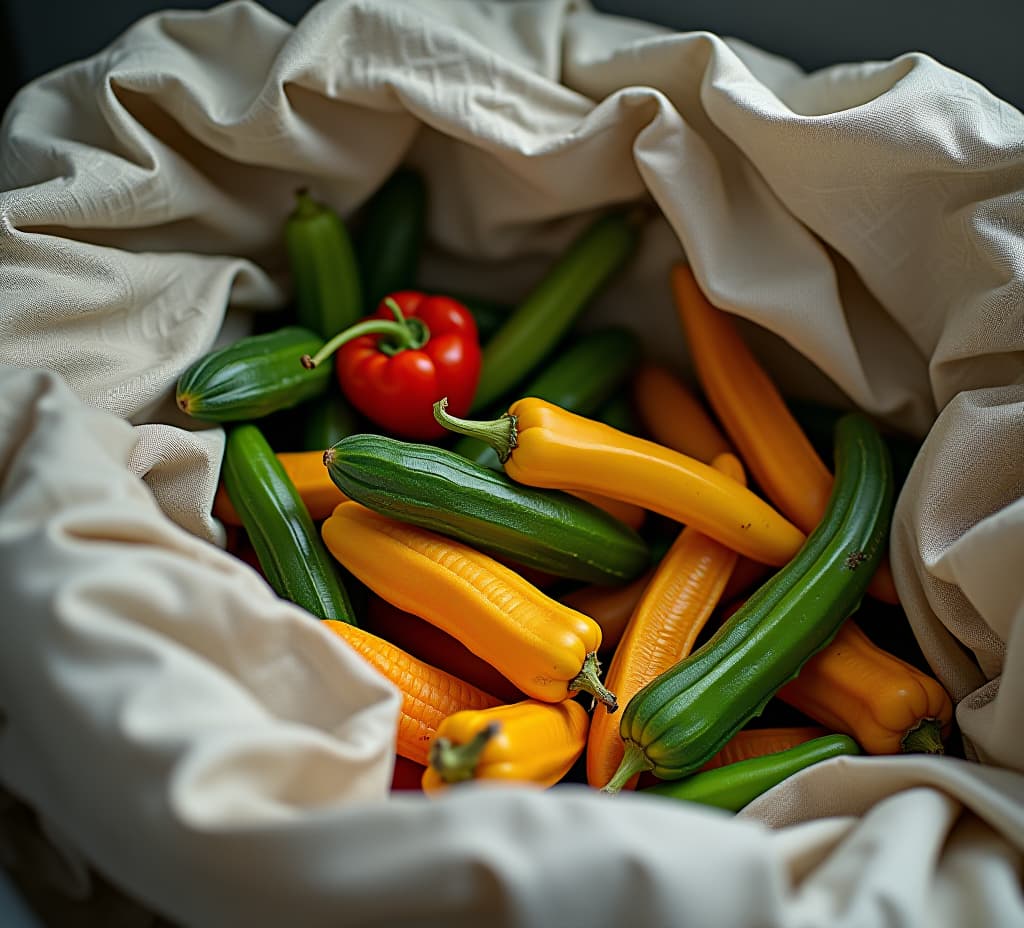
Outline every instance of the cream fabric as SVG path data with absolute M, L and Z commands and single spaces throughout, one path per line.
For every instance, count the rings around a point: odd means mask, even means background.
M 1024 925 L 1024 752 L 1019 728 L 1024 669 L 1024 115 L 923 54 L 809 74 L 743 43 L 596 14 L 583 2 L 468 3 L 457 0 L 322 2 L 294 29 L 251 2 L 232 2 L 207 13 L 162 13 L 141 21 L 106 51 L 30 84 L 7 110 L 0 144 L 0 577 L 2 592 L 0 782 L 38 810 L 59 842 L 153 906 L 185 924 L 805 925 Z M 183 421 L 169 401 L 177 376 L 194 358 L 288 298 L 281 228 L 295 186 L 306 184 L 348 216 L 402 160 L 424 171 L 432 192 L 427 283 L 517 296 L 600 208 L 650 196 L 661 210 L 634 262 L 592 308 L 590 324 L 616 319 L 638 326 L 652 355 L 687 370 L 689 360 L 667 288 L 667 267 L 685 254 L 712 300 L 737 315 L 784 390 L 800 396 L 843 397 L 926 441 L 896 508 L 892 548 L 893 573 L 922 648 L 952 694 L 971 759 L 848 758 L 815 767 L 762 797 L 736 818 L 632 795 L 606 797 L 582 787 L 454 790 L 438 801 L 387 794 L 397 695 L 343 646 L 219 548 L 223 532 L 209 514 L 224 434 Z

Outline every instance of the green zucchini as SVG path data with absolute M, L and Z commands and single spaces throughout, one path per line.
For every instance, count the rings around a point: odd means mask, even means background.
M 427 203 L 426 183 L 419 173 L 409 167 L 399 167 L 368 200 L 361 211 L 361 220 L 354 237 L 355 249 L 367 312 L 372 312 L 383 298 L 395 292 L 414 288 L 421 251 L 425 235 Z
M 630 391 L 624 391 L 618 393 L 599 408 L 596 412 L 594 417 L 598 420 L 628 434 L 646 438 L 645 430 L 637 414 Z
M 293 602 L 321 619 L 332 619 L 357 624 L 349 597 L 340 579 L 336 563 L 326 548 L 298 492 L 258 427 L 250 422 L 234 427 L 228 434 L 222 466 L 222 477 L 227 494 L 235 508 L 252 544 L 265 577 L 278 595 Z
M 699 772 L 681 779 L 644 788 L 640 792 L 694 802 L 736 812 L 767 791 L 798 772 L 812 765 L 834 757 L 861 754 L 860 747 L 847 735 L 833 734 L 822 736 L 788 749 L 763 756 L 740 761 L 710 770 Z
M 645 211 L 638 209 L 630 211 L 617 211 L 601 216 L 588 227 L 553 264 L 537 286 L 512 312 L 483 348 L 481 374 L 472 405 L 473 411 L 478 412 L 499 401 L 537 368 L 568 331 L 589 302 L 634 252 L 638 244 L 640 223 L 647 215 Z
M 893 504 L 893 477 L 887 447 L 875 427 L 862 414 L 850 413 L 838 420 L 835 432 L 835 481 L 824 517 L 792 560 L 757 590 L 703 646 L 640 689 L 624 708 L 619 729 L 625 745 L 623 762 L 604 789 L 614 793 L 635 774 L 648 769 L 661 779 L 677 779 L 698 769 L 753 717 L 757 716 L 780 687 L 797 675 L 803 663 L 831 641 L 843 621 L 856 609 L 885 551 Z
M 477 327 L 478 340 L 481 345 L 485 345 L 503 324 L 511 314 L 513 307 L 505 303 L 480 297 L 462 295 L 458 293 L 448 293 L 451 297 L 464 305 L 472 314 Z
M 321 365 L 311 371 L 301 364 L 302 355 L 315 353 L 324 342 L 314 333 L 298 326 L 288 326 L 272 332 L 245 337 L 224 348 L 211 351 L 188 368 L 179 379 L 176 392 L 176 404 L 187 414 L 200 420 L 222 422 L 257 419 L 281 409 L 289 408 L 326 392 L 332 374 L 332 365 Z
M 479 549 L 558 576 L 599 584 L 617 584 L 633 579 L 649 566 L 650 558 L 646 543 L 636 532 L 596 506 L 561 491 L 537 489 L 517 484 L 503 473 L 476 464 L 444 448 L 365 433 L 346 437 L 326 452 L 324 459 L 333 482 L 351 499 L 385 515 L 455 538 Z
M 618 392 L 635 368 L 642 354 L 642 346 L 637 333 L 623 326 L 607 326 L 580 335 L 523 387 L 521 396 L 531 396 L 545 400 L 577 414 L 587 416 L 595 414 L 608 399 Z M 498 470 L 502 469 L 497 454 L 491 446 L 479 439 L 463 436 L 451 447 L 454 451 L 475 462 Z M 493 410 L 493 418 L 500 416 L 505 410 L 501 408 Z
M 305 405 L 302 426 L 302 447 L 306 450 L 325 450 L 343 438 L 356 432 L 359 427 L 359 416 L 338 388 L 329 390 Z
M 845 410 L 810 401 L 790 399 L 786 401 L 790 411 L 824 462 L 829 463 L 831 458 L 831 440 L 835 423 Z M 899 489 L 905 481 L 920 449 L 921 442 L 904 434 L 882 429 L 882 435 L 888 446 L 893 466 L 895 485 Z
M 297 322 L 326 340 L 355 323 L 366 314 L 358 265 L 347 227 L 339 215 L 328 206 L 313 199 L 305 189 L 296 192 L 296 205 L 285 222 L 284 237 L 295 297 Z

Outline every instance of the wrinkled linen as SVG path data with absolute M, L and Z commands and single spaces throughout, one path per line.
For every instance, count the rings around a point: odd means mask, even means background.
M 85 861 L 150 906 L 185 924 L 708 925 L 1024 925 L 1024 749 L 1019 733 L 1024 664 L 1024 116 L 969 79 L 920 54 L 808 73 L 735 40 L 598 14 L 582 2 L 334 2 L 319 3 L 294 29 L 251 2 L 147 17 L 102 53 L 33 82 L 10 105 L 0 135 L 0 614 L 0 783 L 36 810 L 65 855 Z M 633 794 L 610 797 L 576 784 L 545 791 L 465 786 L 436 799 L 389 793 L 398 694 L 336 639 L 222 549 L 223 529 L 210 515 L 224 432 L 186 420 L 171 403 L 175 379 L 190 362 L 289 299 L 281 226 L 295 188 L 305 184 L 347 217 L 404 161 L 425 173 L 431 194 L 425 285 L 517 297 L 601 208 L 648 199 L 659 208 L 634 261 L 589 310 L 587 325 L 619 320 L 638 329 L 652 357 L 691 371 L 666 279 L 672 261 L 687 259 L 710 299 L 734 315 L 786 393 L 853 404 L 925 441 L 895 508 L 891 553 L 894 577 L 922 651 L 954 699 L 968 758 L 837 758 L 790 779 L 734 816 Z

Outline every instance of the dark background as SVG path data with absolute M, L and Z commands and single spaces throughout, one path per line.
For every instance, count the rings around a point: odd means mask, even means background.
M 1015 106 L 1024 110 L 1024 56 L 1020 49 L 1024 26 L 1024 4 L 1019 0 L 978 0 L 969 4 L 947 0 L 868 0 L 840 5 L 813 0 L 746 0 L 591 0 L 599 10 L 651 20 L 678 29 L 705 29 L 722 35 L 739 37 L 812 70 L 832 63 L 891 58 L 908 51 L 921 51 L 972 77 Z M 5 108 L 14 91 L 29 80 L 70 61 L 86 57 L 105 46 L 135 19 L 164 8 L 203 9 L 217 5 L 203 0 L 0 0 L 0 108 Z M 312 4 L 309 0 L 264 0 L 264 7 L 295 23 Z

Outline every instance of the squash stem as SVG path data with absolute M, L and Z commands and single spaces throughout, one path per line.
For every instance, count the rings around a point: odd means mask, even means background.
M 914 728 L 910 729 L 901 741 L 901 751 L 907 753 L 944 754 L 944 748 L 941 736 L 941 721 L 933 718 L 927 718 L 920 721 Z
M 389 297 L 384 301 L 395 317 L 394 320 L 371 318 L 355 324 L 343 330 L 323 345 L 315 355 L 303 355 L 300 360 L 304 368 L 313 369 L 346 343 L 356 338 L 372 334 L 390 336 L 389 341 L 378 341 L 377 348 L 387 355 L 393 355 L 403 350 L 422 348 L 430 338 L 429 329 L 423 321 L 415 317 L 405 317 L 396 302 Z
M 500 728 L 499 723 L 493 722 L 486 726 L 467 742 L 460 744 L 453 743 L 449 738 L 438 737 L 431 743 L 428 760 L 430 767 L 434 769 L 445 783 L 463 782 L 474 778 L 475 771 L 483 751 L 489 742 L 498 732 Z
M 517 418 L 507 413 L 495 420 L 471 420 L 459 418 L 446 412 L 448 401 L 446 396 L 434 403 L 434 417 L 439 424 L 450 431 L 465 435 L 481 440 L 494 449 L 503 464 L 517 445 Z
M 603 685 L 599 678 L 600 670 L 600 664 L 596 652 L 588 652 L 580 672 L 568 683 L 569 692 L 580 691 L 587 692 L 607 707 L 609 713 L 614 713 L 618 708 L 617 697 Z
M 312 198 L 307 188 L 301 187 L 295 191 L 295 203 L 291 218 L 305 220 L 314 218 L 321 214 L 325 209 Z
M 629 739 L 624 739 L 624 754 L 619 766 L 611 778 L 600 791 L 611 794 L 618 793 L 634 776 L 642 772 L 653 768 L 653 764 L 646 755 L 642 747 L 634 741 Z

